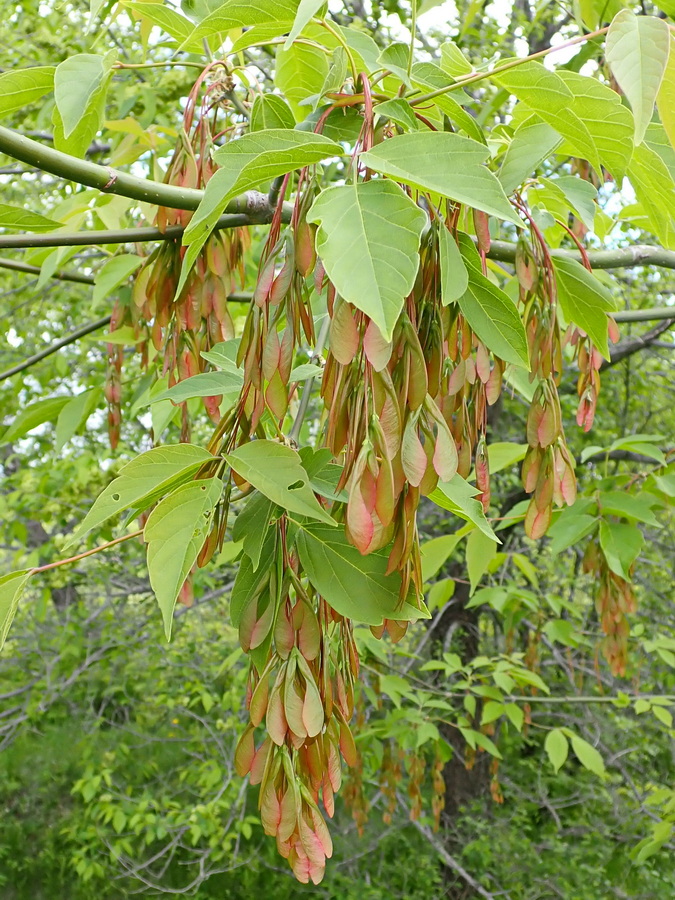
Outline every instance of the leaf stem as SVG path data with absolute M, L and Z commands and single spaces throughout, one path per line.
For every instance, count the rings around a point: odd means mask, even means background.
M 604 34 L 608 31 L 609 26 L 584 35 L 580 35 L 576 37 L 557 45 L 549 47 L 523 58 L 511 60 L 486 72 L 477 72 L 463 79 L 459 79 L 451 84 L 419 96 L 408 99 L 408 103 L 413 107 L 442 95 L 488 78 L 492 77 L 536 59 L 544 57 L 554 52 L 595 38 Z
M 114 64 L 112 68 L 117 70 L 130 69 L 130 70 L 139 69 L 159 68 L 168 67 L 187 67 L 196 68 L 200 70 L 204 69 L 204 63 L 186 61 L 182 62 L 174 61 L 163 61 L 165 62 L 143 63 L 123 63 L 119 62 Z
M 411 0 L 411 25 L 410 29 L 411 33 L 409 59 L 408 58 L 407 72 L 408 78 L 410 78 L 413 64 L 414 54 L 415 37 L 417 25 L 417 0 Z
M 358 74 L 356 63 L 352 51 L 342 34 L 324 19 L 319 23 L 334 36 L 344 50 L 348 58 L 354 83 L 356 85 Z
M 42 566 L 31 569 L 29 575 L 33 575 L 62 566 L 75 562 L 98 553 L 111 547 L 131 539 L 141 536 L 143 533 L 143 528 L 138 531 L 119 537 L 97 547 L 66 559 L 47 564 Z
M 297 443 L 303 422 L 310 400 L 315 378 L 311 377 L 305 382 L 297 413 L 288 437 Z M 326 340 L 327 340 L 331 321 L 330 317 L 327 313 L 317 336 L 317 339 L 312 358 L 321 356 Z

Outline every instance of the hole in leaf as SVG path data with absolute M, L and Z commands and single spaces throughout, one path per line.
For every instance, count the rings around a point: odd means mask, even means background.
M 297 480 L 297 481 L 293 483 L 288 486 L 288 490 L 295 490 L 299 489 L 303 487 L 304 483 L 302 480 Z
M 113 494 L 112 495 L 112 500 L 116 502 L 120 500 L 120 495 L 119 493 L 115 493 Z

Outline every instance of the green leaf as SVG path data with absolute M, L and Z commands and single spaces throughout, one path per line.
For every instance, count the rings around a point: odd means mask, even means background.
M 543 630 L 550 642 L 557 642 L 569 647 L 577 647 L 582 636 L 577 632 L 572 622 L 565 619 L 552 619 L 546 623 Z
M 567 758 L 569 749 L 568 740 L 560 728 L 554 728 L 547 734 L 544 745 L 544 748 L 556 773 L 560 770 Z
M 557 73 L 572 94 L 571 108 L 584 123 L 596 147 L 600 161 L 611 173 L 618 184 L 622 181 L 633 153 L 634 120 L 631 112 L 626 105 L 622 104 L 619 94 L 607 85 L 595 79 L 567 70 L 561 70 Z M 564 152 L 564 146 L 558 152 Z
M 27 569 L 5 575 L 0 577 L 0 651 L 2 650 L 26 584 L 31 574 L 31 570 Z
M 255 25 L 243 31 L 236 40 L 232 43 L 231 54 L 238 53 L 250 47 L 257 46 L 265 44 L 274 39 L 284 35 L 289 29 L 291 23 L 270 23 Z
M 426 541 L 422 544 L 420 549 L 422 568 L 422 577 L 425 582 L 430 580 L 436 575 L 452 553 L 463 536 L 458 532 L 445 535 Z
M 150 582 L 162 614 L 166 639 L 170 640 L 175 603 L 179 592 L 191 569 L 208 534 L 214 508 L 222 494 L 223 482 L 215 477 L 184 484 L 161 501 L 150 514 L 144 529 L 144 538 L 148 545 L 147 560 Z
M 265 93 L 257 96 L 251 109 L 250 128 L 251 132 L 282 128 L 291 129 L 295 128 L 295 120 L 291 109 L 284 99 L 274 94 Z
M 658 153 L 643 143 L 635 148 L 628 172 L 631 184 L 648 220 L 648 226 L 666 248 L 675 248 L 675 230 L 673 220 L 673 211 L 675 207 L 675 183 L 666 164 Z
M 236 518 L 232 530 L 233 540 L 243 546 L 244 553 L 250 558 L 254 570 L 258 568 L 262 549 L 267 536 L 272 518 L 278 518 L 281 513 L 281 509 L 263 494 L 255 492 L 247 501 L 242 511 Z
M 599 508 L 603 515 L 609 514 L 632 519 L 656 527 L 660 527 L 660 523 L 651 509 L 656 499 L 645 494 L 641 495 L 633 495 L 620 491 L 608 491 L 599 493 L 598 500 Z
M 601 754 L 588 742 L 576 735 L 572 734 L 571 737 L 572 748 L 579 761 L 586 769 L 603 778 L 605 774 L 605 766 Z
M 38 66 L 32 68 L 9 71 L 4 72 L 0 77 L 0 116 L 7 115 L 22 110 L 45 95 L 53 90 L 55 67 L 49 66 Z
M 500 718 L 505 713 L 506 709 L 504 704 L 500 702 L 492 700 L 489 700 L 484 704 L 481 717 L 481 725 L 489 724 Z
M 474 738 L 476 745 L 480 746 L 484 750 L 497 759 L 503 759 L 502 755 L 492 740 L 486 735 L 481 732 L 474 732 Z
M 598 206 L 595 201 L 597 197 L 597 189 L 587 181 L 577 176 L 559 176 L 554 179 L 542 179 L 542 183 L 561 192 L 577 217 L 584 223 L 589 230 L 593 229 L 595 216 Z
M 438 232 L 439 239 L 441 286 L 441 297 L 443 305 L 447 305 L 460 299 L 468 288 L 469 276 L 465 263 L 456 241 L 447 228 L 441 225 Z
M 308 363 L 306 364 L 302 364 L 292 369 L 289 378 L 289 383 L 294 382 L 300 382 L 305 381 L 311 378 L 321 377 L 323 372 L 323 367 L 314 364 Z
M 230 617 L 234 626 L 238 628 L 243 611 L 252 597 L 257 594 L 263 582 L 270 577 L 270 571 L 274 565 L 276 542 L 276 529 L 268 529 L 264 534 L 264 539 L 262 543 L 257 562 L 252 560 L 247 553 L 241 559 L 233 587 L 230 602 Z
M 333 52 L 328 72 L 326 76 L 319 92 L 314 99 L 313 109 L 316 111 L 323 97 L 329 93 L 341 90 L 346 78 L 348 69 L 348 59 L 345 51 L 343 47 L 339 45 Z
M 337 523 L 321 506 L 314 495 L 309 483 L 309 477 L 296 451 L 282 444 L 267 440 L 256 440 L 244 444 L 225 457 L 228 464 L 242 477 L 268 498 L 285 510 L 320 520 L 334 527 Z
M 584 514 L 574 514 L 573 508 L 562 513 L 548 529 L 547 536 L 552 539 L 549 548 L 554 555 L 559 553 L 582 540 L 594 531 L 598 522 L 596 517 Z
M 512 466 L 516 463 L 522 461 L 527 453 L 528 445 L 509 442 L 495 442 L 488 445 L 488 454 L 489 470 L 492 475 Z
M 0 438 L 0 444 L 11 443 L 24 436 L 38 426 L 57 418 L 62 409 L 69 401 L 70 397 L 55 397 L 36 401 L 19 413 Z
M 523 727 L 525 717 L 522 709 L 516 703 L 508 703 L 506 706 L 506 715 L 518 732 L 521 732 Z
M 657 488 L 668 497 L 675 498 L 675 471 L 669 471 L 659 476 L 654 475 L 654 480 Z
M 297 122 L 302 122 L 311 111 L 310 99 L 320 94 L 329 72 L 328 58 L 322 50 L 313 46 L 295 42 L 288 50 L 279 48 L 276 55 L 276 66 L 274 76 L 275 84 L 288 100 Z
M 0 203 L 0 228 L 13 230 L 30 231 L 36 233 L 48 232 L 63 226 L 62 224 L 37 213 L 20 208 Z
M 156 447 L 133 459 L 122 468 L 117 478 L 112 481 L 97 498 L 89 512 L 68 541 L 69 546 L 109 518 L 129 508 L 140 510 L 148 507 L 165 493 L 191 479 L 202 465 L 213 458 L 206 450 L 191 444 L 180 444 L 173 446 Z
M 284 45 L 284 49 L 288 49 L 303 29 L 318 12 L 324 4 L 326 0 L 300 0 L 295 18 L 291 29 Z
M 440 482 L 435 490 L 427 498 L 440 507 L 449 511 L 463 519 L 474 524 L 488 537 L 499 542 L 494 532 L 487 521 L 481 503 L 473 498 L 480 492 L 459 475 L 455 475 L 450 482 Z
M 466 251 L 468 238 L 460 236 L 460 243 L 468 273 L 468 284 L 466 292 L 459 298 L 458 302 L 461 310 L 472 329 L 491 351 L 505 361 L 529 368 L 529 355 L 526 335 L 522 321 L 514 303 L 507 294 L 494 284 L 476 268 L 471 263 L 471 258 Z
M 441 58 L 441 69 L 453 78 L 459 78 L 473 73 L 473 67 L 460 48 L 453 41 L 446 41 L 440 46 Z
M 286 26 L 278 33 L 283 33 L 291 27 L 297 11 L 299 0 L 227 0 L 205 18 L 191 33 L 178 50 L 183 50 L 194 46 L 212 35 L 222 35 L 223 41 L 231 29 L 244 28 L 264 24 L 277 24 Z
M 608 322 L 607 313 L 613 312 L 615 308 L 614 301 L 609 291 L 583 266 L 575 260 L 555 257 L 554 262 L 558 291 L 558 298 L 565 319 L 581 328 L 590 338 L 595 346 L 605 358 L 609 359 L 608 338 Z
M 605 55 L 613 75 L 629 101 L 633 112 L 635 123 L 635 144 L 641 143 L 652 117 L 655 102 L 667 64 L 670 46 L 670 35 L 667 23 L 656 16 L 637 16 L 629 9 L 622 9 L 613 19 L 606 37 Z
M 466 562 L 470 583 L 470 593 L 473 594 L 480 581 L 487 571 L 497 552 L 497 546 L 495 538 L 491 538 L 479 529 L 475 529 L 468 535 L 466 546 Z
M 643 535 L 636 526 L 611 522 L 601 521 L 599 532 L 600 545 L 604 553 L 610 570 L 630 582 L 630 569 L 640 553 L 643 542 Z
M 659 706 L 655 706 L 652 710 L 654 716 L 669 729 L 673 727 L 673 717 L 669 710 Z
M 513 94 L 570 142 L 576 155 L 586 158 L 599 173 L 601 169 L 601 162 L 596 144 L 586 124 L 572 108 L 574 96 L 572 91 L 558 74 L 549 70 L 537 62 L 531 61 L 496 75 L 495 80 Z
M 239 194 L 300 168 L 319 162 L 326 157 L 343 153 L 341 146 L 323 136 L 282 128 L 247 134 L 237 140 L 228 142 L 214 154 L 214 158 L 220 167 L 208 182 L 203 198 L 183 235 L 183 244 L 189 245 L 183 264 L 176 295 L 180 294 L 193 264 L 216 223 L 230 200 Z
M 489 155 L 488 147 L 476 141 L 453 133 L 425 131 L 396 136 L 377 145 L 371 150 L 360 155 L 360 161 L 370 168 L 411 186 L 436 193 L 511 222 L 522 227 L 522 223 L 509 203 L 497 178 L 484 164 Z
M 408 72 L 409 50 L 409 46 L 403 43 L 397 42 L 389 45 L 381 52 L 378 61 L 380 66 L 388 70 L 394 75 L 408 88 L 412 87 Z
M 68 401 L 61 410 L 58 417 L 56 427 L 55 450 L 58 454 L 63 447 L 76 433 L 96 408 L 102 395 L 101 389 L 97 387 L 83 392 Z
M 331 280 L 342 298 L 370 316 L 379 328 L 386 340 L 390 340 L 405 299 L 412 289 L 419 265 L 419 242 L 427 217 L 397 185 L 387 180 L 372 180 L 365 183 L 332 186 L 317 196 L 306 220 L 320 225 L 316 238 L 317 251 Z
M 140 257 L 132 254 L 121 254 L 108 259 L 96 275 L 92 299 L 94 303 L 98 303 L 105 299 L 114 289 L 125 282 L 134 271 L 140 266 L 143 261 Z
M 671 147 L 675 148 L 675 37 L 671 32 L 670 37 L 670 49 L 667 63 L 656 100 L 659 114 L 663 127 L 670 141 Z
M 448 94 L 443 94 L 434 98 L 433 102 L 436 107 L 470 137 L 479 142 L 485 144 L 485 136 L 480 126 L 471 114 L 466 110 L 452 97 Z M 454 81 L 436 64 L 429 62 L 421 62 L 413 65 L 411 76 L 414 86 L 424 92 L 428 92 L 451 85 Z
M 192 22 L 170 6 L 155 2 L 126 2 L 122 5 L 128 10 L 138 15 L 142 18 L 161 28 L 168 35 L 180 43 L 186 42 L 194 30 L 194 26 Z
M 343 530 L 318 524 L 309 526 L 302 525 L 296 541 L 301 562 L 312 584 L 324 598 L 339 614 L 368 625 L 381 625 L 384 618 L 408 621 L 429 617 L 427 612 L 400 600 L 401 577 L 396 573 L 386 575 L 388 554 L 383 552 L 376 552 L 363 556 L 348 542 Z
M 215 372 L 201 373 L 187 378 L 168 389 L 154 396 L 148 398 L 144 405 L 149 405 L 166 400 L 170 400 L 177 404 L 195 397 L 205 397 L 236 393 L 240 392 L 243 382 L 243 376 L 239 373 L 223 372 Z
M 503 158 L 498 177 L 506 194 L 510 194 L 535 172 L 539 165 L 552 154 L 561 142 L 561 136 L 550 125 L 534 116 L 530 116 L 518 126 Z
M 96 104 L 101 91 L 105 91 L 111 75 L 114 58 L 110 53 L 105 57 L 93 54 L 78 54 L 67 59 L 57 66 L 54 76 L 54 89 L 56 105 L 61 118 L 64 138 L 67 140 L 73 133 L 88 109 Z
M 394 122 L 406 131 L 417 131 L 419 123 L 410 105 L 404 100 L 400 98 L 396 98 L 378 104 L 375 108 L 376 114 L 380 115 Z

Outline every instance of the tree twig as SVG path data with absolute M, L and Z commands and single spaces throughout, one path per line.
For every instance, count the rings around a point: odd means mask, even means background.
M 602 362 L 601 371 L 616 365 L 636 353 L 648 348 L 665 332 L 671 329 L 675 324 L 675 308 L 671 312 L 672 318 L 666 319 L 660 322 L 644 334 L 625 339 L 612 348 L 610 352 L 610 359 Z
M 64 347 L 97 330 L 98 330 L 111 322 L 111 316 L 109 315 L 98 320 L 91 322 L 61 339 L 38 353 L 24 360 L 20 363 L 0 374 L 0 381 L 5 380 L 18 373 L 32 366 L 43 359 L 51 355 Z
M 5 258 L 0 258 L 0 268 L 18 271 L 30 274 L 40 275 L 41 271 L 40 267 L 27 264 L 20 260 L 16 260 Z M 92 285 L 96 282 L 93 277 L 77 273 L 57 272 L 53 272 L 50 277 L 58 280 Z
M 486 900 L 496 900 L 495 896 L 482 887 L 447 850 L 438 838 L 428 826 L 424 825 L 414 819 L 412 824 L 425 838 L 434 849 L 444 864 L 458 874 L 478 895 Z
M 0 373 L 0 381 L 5 380 L 16 374 L 29 368 L 66 346 L 93 332 L 98 330 L 110 323 L 111 316 L 109 315 L 88 324 L 66 336 L 38 353 L 24 360 L 10 369 Z M 229 302 L 250 302 L 252 295 L 244 292 L 230 294 L 227 298 Z

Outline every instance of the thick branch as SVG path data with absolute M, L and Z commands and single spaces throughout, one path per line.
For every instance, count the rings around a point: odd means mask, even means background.
M 673 319 L 675 311 L 675 307 L 671 306 L 669 307 L 656 307 L 649 309 L 618 311 L 612 315 L 616 322 L 629 322 L 652 321 L 662 319 Z
M 673 317 L 662 321 L 658 324 L 642 335 L 628 338 L 619 342 L 616 346 L 611 349 L 610 355 L 610 359 L 603 362 L 601 368 L 602 371 L 621 362 L 636 353 L 647 348 L 655 342 L 665 332 L 671 329 L 675 324 L 675 314 Z M 671 313 L 675 313 L 675 308 Z
M 629 268 L 635 266 L 642 266 L 653 265 L 658 267 L 675 269 L 675 252 L 650 245 L 635 245 L 630 247 L 613 250 L 602 250 L 588 251 L 588 257 L 592 267 L 598 269 Z M 505 262 L 515 262 L 516 244 L 500 241 L 492 241 L 488 256 L 493 259 Z M 553 258 L 567 258 L 581 261 L 581 254 L 575 250 L 553 249 L 549 252 Z
M 166 184 L 134 176 L 112 168 L 74 157 L 39 143 L 0 125 L 0 152 L 54 175 L 109 193 L 174 209 L 196 210 L 203 196 L 203 191 Z M 227 207 L 225 212 L 245 214 L 252 221 L 269 221 L 272 211 L 265 195 L 252 191 L 233 199 Z

